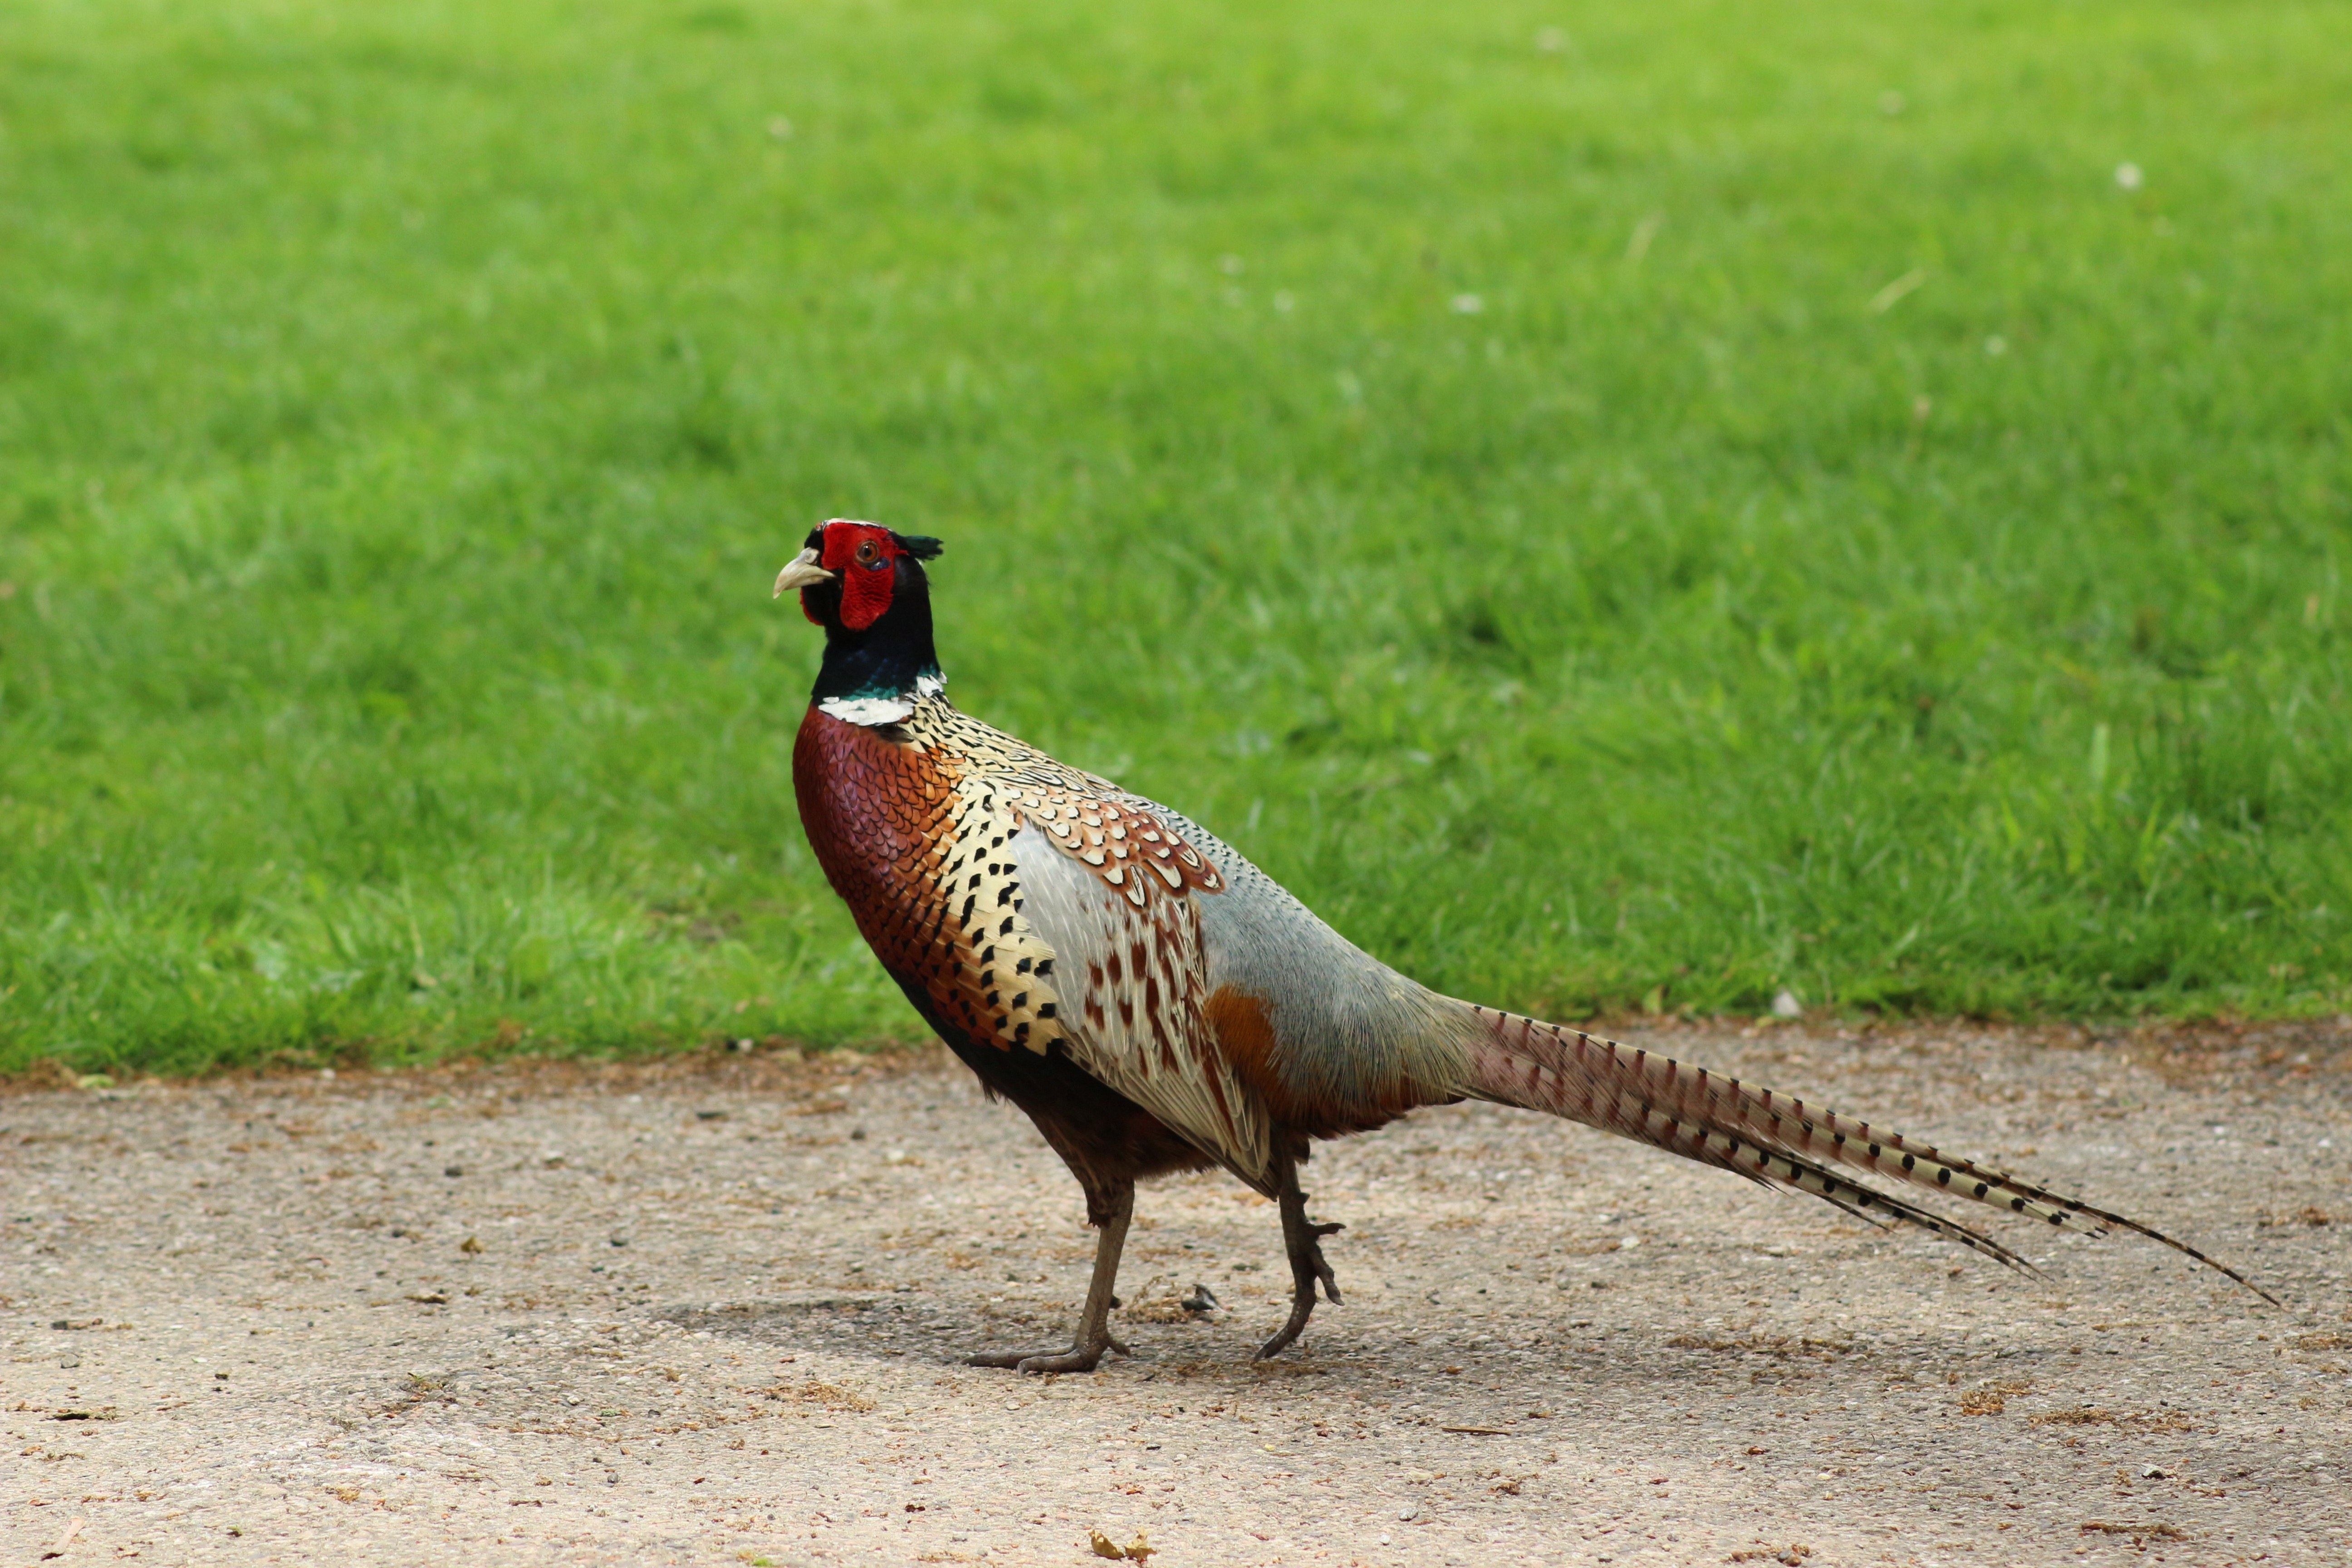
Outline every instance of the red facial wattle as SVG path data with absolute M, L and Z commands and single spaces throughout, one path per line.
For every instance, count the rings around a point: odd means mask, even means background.
M 889 530 L 875 525 L 836 521 L 825 525 L 820 563 L 827 570 L 838 574 L 839 622 L 846 630 L 864 631 L 886 612 L 892 603 L 899 546 Z M 807 588 L 803 591 L 803 611 L 813 623 L 824 623 L 809 604 Z

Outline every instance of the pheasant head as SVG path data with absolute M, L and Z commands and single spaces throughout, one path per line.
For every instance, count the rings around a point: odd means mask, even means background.
M 937 538 L 904 535 L 874 522 L 835 519 L 809 532 L 803 552 L 777 575 L 774 595 L 797 588 L 805 616 L 826 631 L 826 650 L 813 698 L 833 716 L 863 724 L 894 723 L 908 716 L 916 698 L 942 689 L 945 682 L 934 651 L 928 583 L 922 562 L 936 557 L 943 547 Z

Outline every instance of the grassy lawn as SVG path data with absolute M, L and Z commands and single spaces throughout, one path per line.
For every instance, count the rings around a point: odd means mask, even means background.
M 1454 993 L 1572 1017 L 1624 1007 L 1759 1012 L 1785 986 L 1811 1007 L 1989 1015 L 2296 1014 L 2352 1008 L 2352 9 L 2324 4 L 1338 4 L 880 0 L 476 5 L 14 0 L 0 8 L 0 1068 L 56 1056 L 88 1072 L 520 1047 L 619 1050 L 734 1034 L 845 1040 L 919 1030 L 823 884 L 794 819 L 788 762 L 817 638 L 766 584 L 814 521 L 851 514 L 940 535 L 941 644 L 962 706 L 1199 817 L 1376 953 Z

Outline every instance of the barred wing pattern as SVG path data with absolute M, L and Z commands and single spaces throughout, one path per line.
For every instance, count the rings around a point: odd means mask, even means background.
M 1226 889 L 1219 869 L 1150 804 L 1098 777 L 1063 764 L 933 698 L 920 701 L 901 728 L 908 746 L 957 782 L 947 859 L 958 879 L 951 917 L 978 923 L 961 986 L 999 1044 L 1043 1050 L 1059 1043 L 1086 1071 L 1141 1106 L 1253 1185 L 1264 1186 L 1271 1167 L 1271 1129 L 1263 1101 L 1233 1072 L 1209 1019 L 1198 896 Z

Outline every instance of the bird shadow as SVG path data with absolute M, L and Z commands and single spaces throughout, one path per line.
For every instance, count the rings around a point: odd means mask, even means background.
M 651 1315 L 689 1332 L 796 1353 L 823 1352 L 877 1363 L 961 1365 L 974 1352 L 1019 1346 L 1046 1348 L 1067 1341 L 1071 1324 L 1066 1313 L 996 1310 L 982 1314 L 883 1294 L 841 1293 L 789 1300 L 671 1306 Z M 1225 1380 L 1243 1386 L 1304 1377 L 1323 1377 L 1358 1369 L 1358 1357 L 1334 1363 L 1306 1351 L 1265 1363 L 1251 1359 L 1268 1329 L 1236 1313 L 1183 1323 L 1114 1324 L 1134 1353 L 1106 1356 L 1102 1370 L 1136 1377 Z

